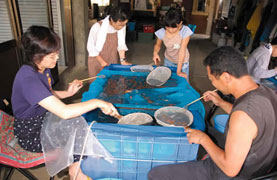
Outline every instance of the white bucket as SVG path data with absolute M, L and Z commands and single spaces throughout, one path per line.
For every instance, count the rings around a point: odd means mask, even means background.
M 219 37 L 221 38 L 218 39 L 217 46 L 218 47 L 225 46 L 226 44 L 226 38 Z

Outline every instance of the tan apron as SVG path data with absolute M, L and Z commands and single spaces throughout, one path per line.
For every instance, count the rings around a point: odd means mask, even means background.
M 118 45 L 118 41 L 117 32 L 113 33 L 108 33 L 106 37 L 106 40 L 103 46 L 102 50 L 99 55 L 109 64 L 117 64 L 118 62 L 118 53 L 117 49 Z M 103 68 L 99 62 L 96 58 L 97 57 L 89 57 L 88 60 L 88 69 L 89 77 L 93 77 L 97 75 Z M 101 25 L 102 23 L 102 21 L 97 22 Z M 93 81 L 92 79 L 91 83 Z

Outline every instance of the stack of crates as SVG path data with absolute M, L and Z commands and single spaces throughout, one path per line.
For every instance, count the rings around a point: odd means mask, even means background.
M 143 32 L 146 33 L 154 33 L 155 27 L 154 29 L 154 25 L 143 25 Z
M 153 41 L 155 38 L 154 32 L 155 30 L 155 26 L 153 25 L 143 25 L 143 32 L 139 32 L 138 35 L 138 40 L 142 42 L 149 41 Z
M 93 179 L 108 178 L 114 178 L 126 180 L 147 180 L 147 173 L 154 167 L 160 165 L 178 163 L 189 161 L 196 160 L 199 144 L 189 144 L 183 128 L 162 127 L 154 126 L 119 125 L 118 124 L 100 123 L 94 123 L 92 130 L 97 138 L 104 147 L 110 152 L 113 157 L 114 164 L 108 163 L 105 159 L 95 160 L 95 158 L 89 157 L 82 162 L 81 168 L 84 173 Z

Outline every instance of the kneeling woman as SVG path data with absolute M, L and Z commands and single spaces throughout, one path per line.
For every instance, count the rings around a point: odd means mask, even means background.
M 86 130 L 88 126 L 85 120 L 81 115 L 89 111 L 99 108 L 106 114 L 113 116 L 117 116 L 118 112 L 112 104 L 101 100 L 95 99 L 79 103 L 66 105 L 60 99 L 72 96 L 83 86 L 82 82 L 75 80 L 69 84 L 68 90 L 62 91 L 56 91 L 52 89 L 53 80 L 50 71 L 50 69 L 55 67 L 59 56 L 60 44 L 60 38 L 51 30 L 45 27 L 37 26 L 31 26 L 24 34 L 22 38 L 22 43 L 24 50 L 26 64 L 21 67 L 17 74 L 13 85 L 12 98 L 12 105 L 15 118 L 14 129 L 14 135 L 18 138 L 18 142 L 26 151 L 39 152 L 50 153 L 50 156 L 46 156 L 46 167 L 49 163 L 54 170 L 69 165 L 69 173 L 70 177 L 74 177 L 78 166 L 76 162 L 79 156 L 74 156 L 74 163 L 72 163 L 73 159 L 73 155 L 83 144 Z M 80 171 L 77 177 L 79 180 L 88 178 Z M 65 157 L 70 155 L 71 152 L 71 157 Z

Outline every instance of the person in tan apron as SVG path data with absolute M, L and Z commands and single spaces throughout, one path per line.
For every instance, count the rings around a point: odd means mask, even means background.
M 127 12 L 119 7 L 113 7 L 110 11 L 110 15 L 104 19 L 98 22 L 93 25 L 90 31 L 88 40 L 87 45 L 87 49 L 89 54 L 88 63 L 88 69 L 89 77 L 93 77 L 97 75 L 104 67 L 110 64 L 118 64 L 118 53 L 119 55 L 121 65 L 131 65 L 126 60 L 125 53 L 128 49 L 125 42 L 126 30 L 126 25 L 128 21 L 129 16 Z

